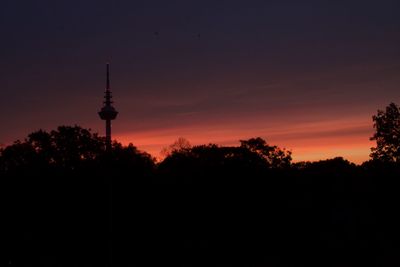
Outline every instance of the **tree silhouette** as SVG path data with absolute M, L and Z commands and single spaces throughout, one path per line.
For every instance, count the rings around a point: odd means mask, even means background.
M 373 117 L 375 132 L 371 140 L 376 140 L 376 147 L 371 148 L 372 153 L 370 155 L 373 160 L 388 162 L 400 162 L 400 108 L 394 103 L 392 103 L 387 106 L 385 111 L 379 109 L 376 116 L 375 114 Z
M 96 134 L 91 133 L 91 131 L 77 126 L 60 126 L 55 130 L 48 132 L 41 130 L 32 133 L 23 141 L 17 141 L 12 145 L 5 148 L 2 154 L 2 164 L 4 169 L 14 169 L 28 166 L 37 169 L 43 169 L 52 167 L 72 170 L 77 168 L 89 161 L 93 161 L 104 152 L 104 140 Z
M 161 154 L 162 156 L 167 157 L 174 153 L 179 152 L 188 151 L 192 147 L 189 141 L 186 139 L 182 137 L 179 137 L 174 143 L 162 149 Z
M 258 138 L 253 138 L 246 140 L 240 140 L 241 144 L 241 147 L 245 148 L 260 155 L 265 161 L 269 167 L 276 168 L 284 168 L 290 166 L 292 158 L 291 156 L 292 152 L 284 149 L 280 149 L 280 148 L 276 146 L 272 146 L 268 145 L 264 139 L 257 137 Z
M 12 145 L 7 147 L 1 152 L 0 169 L 4 172 L 9 172 L 17 170 L 22 171 L 37 166 L 38 162 L 36 155 L 37 155 L 36 151 L 26 142 L 17 141 Z
M 223 146 L 212 144 L 191 146 L 186 140 L 181 138 L 168 148 L 166 159 L 157 164 L 151 156 L 130 144 L 126 146 L 114 141 L 111 150 L 106 152 L 104 138 L 78 126 L 62 126 L 50 132 L 40 130 L 32 133 L 24 140 L 0 149 L 0 184 L 4 218 L 0 243 L 4 245 L 0 258 L 0 265 L 33 266 L 104 266 L 111 246 L 114 266 L 156 266 L 160 265 L 191 266 L 367 266 L 371 262 L 376 266 L 399 266 L 396 243 L 400 239 L 399 220 L 394 212 L 400 201 L 398 193 L 400 170 L 399 163 L 384 161 L 371 161 L 359 167 L 340 157 L 314 162 L 291 163 L 291 152 L 268 143 L 260 137 L 240 141 L 239 146 Z M 385 123 L 393 128 L 393 111 Z M 377 128 L 382 126 L 383 112 L 376 120 Z
M 104 161 L 107 161 L 114 173 L 118 173 L 122 175 L 128 176 L 143 177 L 147 177 L 152 174 L 155 167 L 155 159 L 149 154 L 145 152 L 140 151 L 132 144 L 125 146 L 115 141 L 112 145 L 111 155 L 102 154 L 99 163 L 103 165 L 108 163 Z
M 146 169 L 148 171 L 154 168 L 154 159 L 149 154 L 139 151 L 131 144 L 126 147 L 116 141 L 112 145 L 111 155 L 107 156 L 105 149 L 105 139 L 96 133 L 92 133 L 90 129 L 85 129 L 78 126 L 61 126 L 56 129 L 48 132 L 41 130 L 32 133 L 23 141 L 17 141 L 1 151 L 0 170 L 17 170 L 28 169 L 40 171 L 59 169 L 57 170 L 62 171 L 68 170 L 71 171 L 90 168 L 95 169 L 93 165 L 97 165 L 100 169 L 106 166 L 110 168 L 119 168 L 120 173 L 128 169 L 142 170 Z M 105 160 L 109 161 L 108 164 L 102 164 Z
M 241 140 L 241 146 L 220 146 L 215 144 L 199 145 L 191 147 L 186 140 L 180 139 L 169 147 L 169 152 L 164 160 L 159 164 L 158 169 L 160 175 L 156 178 L 166 181 L 172 181 L 186 183 L 206 183 L 221 184 L 235 182 L 250 182 L 256 177 L 261 177 L 272 170 L 276 170 L 289 168 L 291 163 L 291 152 L 280 148 L 276 146 L 269 146 L 264 139 L 258 137 L 247 140 Z

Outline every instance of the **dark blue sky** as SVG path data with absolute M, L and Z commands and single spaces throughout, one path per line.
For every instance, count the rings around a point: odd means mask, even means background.
M 356 160 L 368 157 L 368 139 L 372 131 L 371 115 L 392 101 L 399 103 L 400 65 L 400 2 L 388 0 L 376 1 L 129 1 L 15 1 L 3 0 L 0 15 L 1 42 L 0 81 L 2 90 L 0 143 L 7 144 L 39 128 L 51 129 L 61 124 L 78 124 L 102 132 L 102 123 L 95 112 L 100 108 L 104 86 L 104 68 L 107 61 L 111 62 L 112 86 L 120 116 L 114 126 L 115 136 L 153 152 L 182 135 L 195 142 L 209 142 L 229 143 L 240 138 L 259 135 L 278 144 L 292 149 L 299 154 L 299 159 L 324 157 L 340 153 Z M 360 139 L 358 146 L 348 146 Z

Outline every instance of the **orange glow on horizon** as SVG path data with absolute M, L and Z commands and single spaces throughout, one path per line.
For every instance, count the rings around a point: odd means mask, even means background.
M 193 145 L 197 145 L 213 143 L 220 145 L 231 145 L 235 146 L 239 145 L 239 140 L 255 137 L 262 137 L 270 144 L 293 151 L 293 159 L 295 162 L 302 161 L 314 161 L 341 156 L 350 161 L 358 164 L 368 160 L 370 152 L 370 148 L 375 144 L 369 139 L 373 131 L 369 120 L 360 120 L 360 118 L 348 118 L 342 120 L 320 121 L 314 122 L 296 123 L 289 126 L 281 125 L 272 125 L 268 127 L 260 127 L 259 123 L 257 124 L 250 122 L 237 124 L 233 123 L 222 125 L 215 124 L 205 125 L 193 125 L 184 127 L 180 127 L 121 133 L 115 135 L 116 140 L 126 145 L 131 142 L 140 149 L 149 153 L 153 156 L 160 160 L 162 157 L 160 153 L 163 148 L 167 147 L 180 137 L 184 137 Z

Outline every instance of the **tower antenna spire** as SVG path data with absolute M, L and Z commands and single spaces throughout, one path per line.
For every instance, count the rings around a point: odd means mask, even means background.
M 109 67 L 109 63 L 107 63 L 106 66 L 106 74 L 107 72 L 106 81 L 106 90 L 110 90 L 110 80 Z

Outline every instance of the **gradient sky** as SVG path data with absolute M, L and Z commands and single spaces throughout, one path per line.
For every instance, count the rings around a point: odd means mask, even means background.
M 1 101 L 0 110 L 0 143 L 9 144 L 40 128 L 50 130 L 59 125 L 77 124 L 103 134 L 104 123 L 98 118 L 97 112 L 101 106 L 105 82 L 105 62 L 111 62 L 111 86 L 114 94 L 115 106 L 120 113 L 113 126 L 113 136 L 124 143 L 130 142 L 158 157 L 160 150 L 180 137 L 186 137 L 192 144 L 215 143 L 226 145 L 237 145 L 239 139 L 261 136 L 270 143 L 293 150 L 295 161 L 324 159 L 340 155 L 356 163 L 368 159 L 371 143 L 369 139 L 373 132 L 371 116 L 391 102 L 400 103 L 400 0 L 354 1 L 307 1 L 265 0 L 261 1 L 187 0 L 104 1 L 98 0 L 63 1 L 45 0 L 32 1 L 2 0 L 0 12 L 1 53 L 0 68 Z

